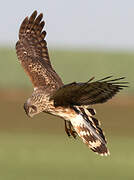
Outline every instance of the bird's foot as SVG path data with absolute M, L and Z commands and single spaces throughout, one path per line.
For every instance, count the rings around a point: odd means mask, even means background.
M 72 125 L 70 121 L 66 121 L 65 119 L 65 132 L 67 133 L 68 137 L 73 136 L 76 140 L 77 134 Z

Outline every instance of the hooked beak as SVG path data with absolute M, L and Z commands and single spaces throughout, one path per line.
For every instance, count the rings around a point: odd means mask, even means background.
M 27 116 L 29 117 L 33 117 L 31 116 L 30 116 L 29 112 L 29 108 L 27 104 L 28 103 L 24 103 L 24 106 L 23 107 Z

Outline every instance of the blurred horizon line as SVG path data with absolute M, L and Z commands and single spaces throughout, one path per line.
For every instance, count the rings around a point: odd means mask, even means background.
M 75 46 L 71 45 L 73 46 L 66 45 L 62 46 L 61 45 L 53 46 L 54 45 L 50 46 L 52 45 L 48 46 L 48 50 L 51 51 L 71 51 L 69 52 L 73 51 L 78 52 L 76 51 L 85 52 L 94 52 L 98 53 L 96 52 L 100 53 L 98 52 L 102 53 L 100 52 L 105 53 L 120 53 L 124 54 L 129 53 L 133 54 L 134 53 L 134 49 L 132 48 L 123 48 L 109 47 L 105 48 L 107 47 L 93 46 Z M 16 42 L 14 43 L 5 43 L 1 44 L 0 42 L 0 49 L 15 49 L 15 46 Z

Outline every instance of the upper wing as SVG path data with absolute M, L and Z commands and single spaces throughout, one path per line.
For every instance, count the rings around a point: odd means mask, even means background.
M 19 40 L 16 44 L 16 50 L 18 58 L 25 71 L 28 75 L 33 83 L 34 87 L 41 87 L 50 86 L 52 90 L 53 89 L 56 89 L 63 85 L 63 84 L 60 78 L 54 70 L 51 65 L 48 53 L 47 44 L 45 40 L 44 39 L 46 35 L 46 31 L 42 31 L 43 28 L 46 22 L 42 21 L 43 15 L 42 13 L 37 16 L 37 11 L 34 11 L 30 18 L 26 17 L 23 21 L 20 27 L 19 34 Z
M 76 83 L 76 82 L 63 86 L 56 91 L 51 97 L 52 100 L 53 98 L 56 107 L 57 106 L 62 106 L 79 105 L 77 106 L 84 105 L 89 105 L 99 103 L 103 103 L 110 99 L 111 98 L 124 87 L 128 87 L 122 84 L 128 83 L 126 82 L 119 82 L 118 80 L 124 79 L 124 77 L 122 78 L 115 79 L 109 80 L 109 79 L 111 76 L 105 78 L 91 83 L 90 81 L 93 79 L 90 80 L 86 83 Z

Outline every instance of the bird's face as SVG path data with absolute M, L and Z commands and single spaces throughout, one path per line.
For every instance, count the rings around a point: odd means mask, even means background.
M 27 100 L 24 104 L 24 109 L 27 115 L 27 116 L 31 117 L 35 116 L 35 115 L 40 113 L 45 110 L 45 105 L 46 101 L 45 101 L 46 99 L 46 97 L 44 101 L 44 93 L 33 92 L 32 96 L 29 98 Z
M 37 107 L 34 105 L 32 105 L 26 102 L 25 104 L 24 102 L 24 109 L 27 115 L 27 116 L 32 117 L 37 114 L 38 114 Z

